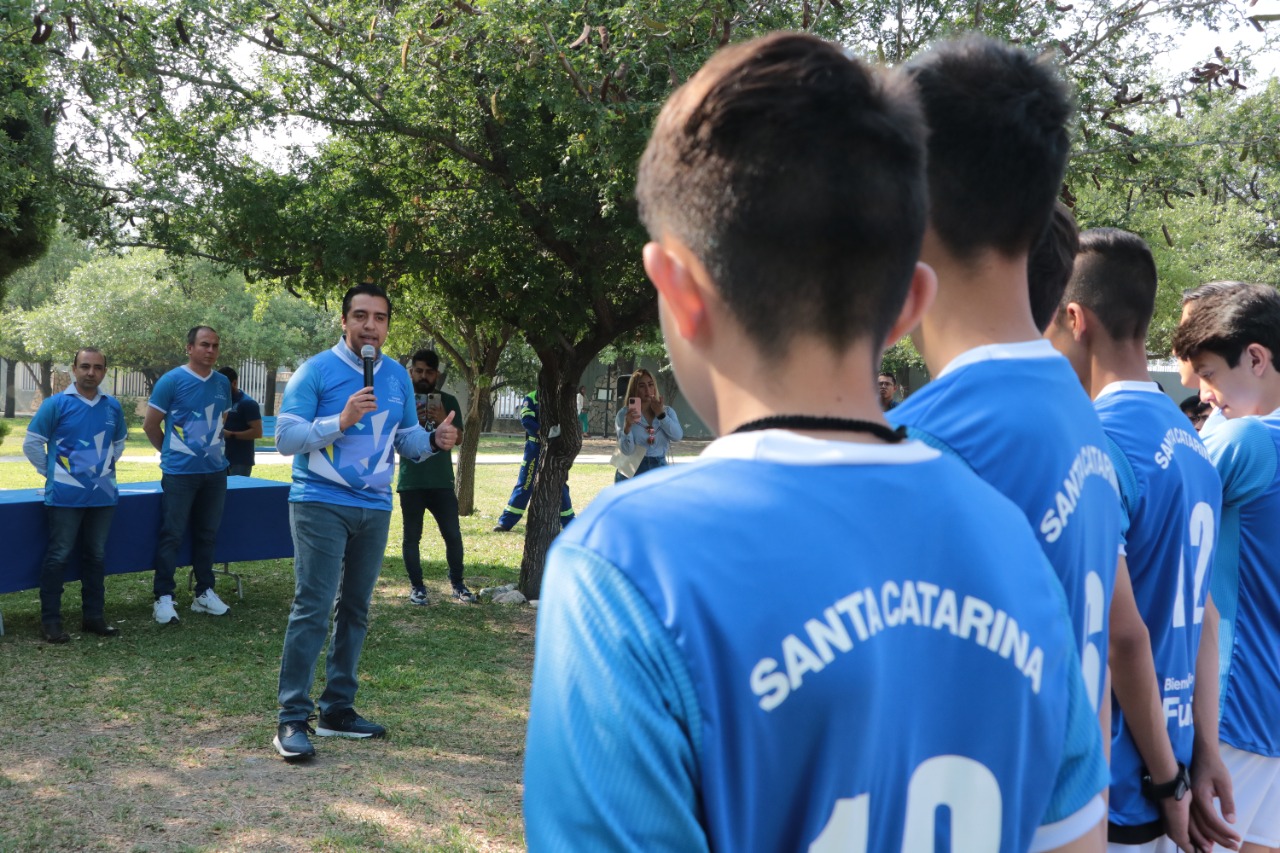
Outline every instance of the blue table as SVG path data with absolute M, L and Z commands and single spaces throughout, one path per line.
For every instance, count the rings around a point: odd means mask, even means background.
M 237 476 L 229 478 L 225 508 L 215 548 L 215 562 L 222 563 L 292 557 L 294 553 L 288 518 L 288 483 Z M 0 490 L 0 594 L 37 588 L 48 537 L 42 489 Z M 119 503 L 106 545 L 105 574 L 151 571 L 160 524 L 161 483 L 157 482 L 121 484 Z M 176 564 L 190 565 L 190 535 L 185 537 Z M 80 580 L 78 557 L 73 557 L 65 575 L 68 582 Z

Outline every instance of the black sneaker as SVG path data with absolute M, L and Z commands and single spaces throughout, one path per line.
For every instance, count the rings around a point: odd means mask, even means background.
M 52 644 L 64 644 L 70 642 L 70 635 L 64 630 L 60 619 L 48 622 L 42 623 L 41 633 L 45 641 Z
M 465 585 L 453 586 L 452 598 L 457 601 L 463 603 L 474 603 L 477 599 L 474 593 L 468 589 Z
M 320 736 L 336 736 L 356 738 L 383 738 L 386 734 L 385 727 L 369 721 L 360 716 L 352 707 L 320 716 L 316 730 L 316 734 Z
M 287 721 L 279 723 L 277 734 L 273 740 L 273 744 L 279 754 L 287 761 L 301 761 L 315 757 L 315 750 L 309 739 L 307 734 L 315 734 L 309 723 L 316 717 L 313 715 L 304 720 Z

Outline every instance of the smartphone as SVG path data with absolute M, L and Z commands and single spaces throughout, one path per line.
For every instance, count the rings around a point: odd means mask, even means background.
M 426 401 L 428 408 L 433 407 L 442 406 L 442 397 L 440 393 L 433 393 L 426 395 Z
M 641 414 L 640 403 L 640 399 L 637 397 L 631 397 L 628 401 L 628 406 L 635 414 L 639 415 Z

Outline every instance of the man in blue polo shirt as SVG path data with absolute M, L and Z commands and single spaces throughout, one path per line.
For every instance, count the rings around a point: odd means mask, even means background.
M 316 755 L 308 735 L 378 738 L 385 735 L 385 728 L 362 717 L 354 708 L 358 662 L 367 631 L 369 607 L 386 548 L 391 511 L 395 453 L 417 463 L 454 447 L 458 432 L 451 413 L 430 433 L 419 424 L 412 382 L 405 368 L 380 352 L 388 331 L 391 303 L 384 289 L 366 282 L 347 290 L 342 307 L 343 338 L 334 347 L 307 360 L 289 381 L 277 423 L 277 445 L 281 453 L 295 456 L 289 510 L 295 550 L 295 593 L 284 641 L 278 688 L 279 714 L 274 747 L 287 761 L 304 760 Z M 310 697 L 315 667 L 326 637 L 330 637 L 324 690 L 315 704 Z M 373 385 L 365 385 L 365 351 L 373 373 Z M 309 722 L 318 703 L 319 723 L 313 730 Z
M 185 530 L 191 528 L 192 567 L 195 575 L 195 592 L 191 610 L 216 616 L 227 614 L 229 608 L 214 592 L 213 556 L 224 507 L 227 483 L 227 467 L 223 434 L 224 416 L 232 404 L 229 379 L 215 371 L 221 340 L 213 328 L 199 325 L 187 333 L 187 363 L 164 374 L 153 388 L 143 426 L 144 433 L 161 455 L 163 497 L 161 526 L 154 563 L 153 618 L 162 625 L 179 623 L 174 600 L 176 559 Z
M 255 440 L 263 436 L 262 414 L 258 402 L 239 389 L 238 372 L 230 366 L 223 366 L 217 371 L 229 380 L 231 391 L 231 405 L 224 424 L 225 453 L 228 463 L 228 473 L 232 476 L 251 476 L 255 462 Z
M 1232 779 L 1231 797 L 1217 789 L 1221 809 L 1244 839 L 1244 852 L 1280 847 L 1280 555 L 1280 399 L 1280 296 L 1272 286 L 1238 283 L 1197 299 L 1175 333 L 1172 344 L 1179 358 L 1189 362 L 1199 382 L 1201 399 L 1217 407 L 1226 420 L 1213 431 L 1201 435 L 1222 482 L 1222 520 L 1209 589 L 1219 611 L 1220 753 Z M 1201 796 L 1199 779 L 1195 783 L 1197 801 L 1212 804 L 1212 793 Z
M 931 269 L 915 262 L 926 217 L 924 126 L 911 86 L 896 72 L 878 70 L 811 36 L 783 33 L 724 48 L 668 100 L 642 158 L 636 187 L 641 216 L 651 236 L 642 258 L 657 291 L 664 336 L 683 394 L 721 437 L 693 464 L 663 468 L 603 492 L 557 540 L 549 554 L 539 613 L 525 767 L 525 833 L 531 851 L 695 851 L 1100 850 L 1106 778 L 1100 733 L 1086 694 L 1061 587 L 1017 508 L 951 457 L 887 428 L 874 380 L 883 349 L 919 321 L 937 284 Z
M 1148 375 L 1146 339 L 1157 291 L 1157 270 L 1148 245 L 1134 234 L 1107 228 L 1084 231 L 1061 307 L 1045 335 L 1068 359 L 1099 413 L 1121 491 L 1126 558 L 1118 572 L 1110 620 L 1113 706 L 1109 838 L 1114 850 L 1136 852 L 1165 835 L 1184 849 L 1212 844 L 1194 827 L 1188 836 L 1187 768 L 1193 764 L 1193 746 L 1202 761 L 1216 759 L 1217 743 L 1196 746 L 1195 728 L 1216 725 L 1216 691 L 1205 692 L 1217 675 L 1216 613 L 1209 595 L 1209 573 L 1219 527 L 1222 488 L 1210 457 L 1186 418 Z M 1200 660 L 1213 670 L 1206 680 Z
M 45 399 L 28 427 L 23 447 L 25 455 L 46 478 L 44 494 L 50 539 L 40 576 L 42 636 L 50 643 L 66 643 L 70 638 L 62 626 L 61 601 L 65 569 L 78 540 L 80 544 L 82 616 L 82 630 L 103 636 L 117 636 L 120 630 L 104 621 L 104 557 L 105 545 L 117 502 L 115 463 L 123 452 L 127 430 L 120 402 L 98 390 L 106 369 L 105 355 L 98 348 L 85 347 L 75 353 L 72 368 L 74 382 L 65 392 Z

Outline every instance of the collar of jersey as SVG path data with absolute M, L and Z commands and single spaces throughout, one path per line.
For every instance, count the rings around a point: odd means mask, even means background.
M 863 464 L 911 464 L 935 459 L 941 455 L 938 451 L 918 441 L 910 441 L 899 444 L 861 443 L 814 438 L 785 430 L 764 430 L 755 432 L 728 435 L 715 440 L 700 454 L 700 460 L 735 459 L 808 466 L 852 465 Z
M 363 360 L 351 351 L 344 338 L 340 338 L 338 342 L 332 349 L 338 356 L 342 360 L 354 369 L 363 373 Z M 374 369 L 375 373 L 381 368 L 382 359 L 380 352 L 374 360 Z
M 190 368 L 189 364 L 184 364 L 179 367 L 184 370 L 191 376 L 202 382 L 208 381 L 218 371 L 211 370 L 209 374 L 205 376 L 201 376 Z
M 1123 392 L 1134 392 L 1163 394 L 1158 384 L 1153 381 L 1121 380 L 1107 384 L 1096 396 L 1095 400 L 1111 394 Z
M 63 393 L 80 399 L 90 406 L 95 406 L 104 397 L 104 393 L 99 391 L 95 398 L 91 399 L 84 397 L 77 389 L 73 382 Z
M 935 379 L 939 379 L 948 374 L 967 366 L 985 361 L 1063 358 L 1047 339 L 1036 340 L 1013 343 L 1002 343 L 979 346 L 966 351 L 957 356 L 938 373 Z

